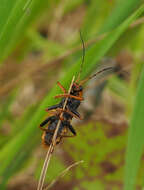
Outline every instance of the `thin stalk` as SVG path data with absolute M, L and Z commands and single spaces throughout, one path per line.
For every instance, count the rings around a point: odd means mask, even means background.
M 42 190 L 43 188 L 45 178 L 47 170 L 50 160 L 51 157 L 54 150 L 54 148 L 56 144 L 56 139 L 58 131 L 61 121 L 60 119 L 59 119 L 58 123 L 56 127 L 56 129 L 53 136 L 52 142 L 48 150 L 44 163 L 41 173 L 38 185 L 37 190 Z M 68 89 L 68 94 L 70 94 L 72 86 L 74 82 L 75 78 L 75 76 L 73 76 L 71 84 L 69 90 Z M 64 111 L 67 103 L 68 98 L 68 96 L 65 100 L 63 107 L 63 109 Z M 63 116 L 63 111 L 60 116 L 60 118 Z
M 80 165 L 78 164 L 85 162 L 82 160 L 77 162 L 76 162 L 72 164 L 63 171 L 61 172 L 59 176 L 57 176 L 57 178 L 52 181 L 46 188 L 43 189 L 46 190 L 47 190 L 51 188 L 58 180 L 66 175 L 69 170 L 78 165 Z
M 81 45 L 67 51 L 61 55 L 50 61 L 42 65 L 38 64 L 38 66 L 27 69 L 27 72 L 21 72 L 17 77 L 9 81 L 4 85 L 1 87 L 0 92 L 0 96 L 2 96 L 7 93 L 18 84 L 21 82 L 19 81 L 23 81 L 28 78 L 26 77 L 32 76 L 36 73 L 38 72 L 41 73 L 50 67 L 55 66 L 53 65 L 58 65 L 58 64 L 69 56 L 73 54 L 82 49 Z M 90 45 L 94 44 L 99 41 L 103 39 L 108 33 L 109 32 L 102 34 L 93 39 L 89 40 L 90 41 L 85 42 L 85 47 L 89 47 Z M 144 23 L 144 17 L 141 17 L 132 23 L 129 27 L 129 29 L 131 29 L 140 25 Z M 23 69 L 21 70 L 23 71 Z

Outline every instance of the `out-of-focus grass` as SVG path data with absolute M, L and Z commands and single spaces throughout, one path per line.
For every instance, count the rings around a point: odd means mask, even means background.
M 58 89 L 59 88 L 55 87 L 44 100 L 30 122 L 28 123 L 26 128 L 25 128 L 10 142 L 1 150 L 0 155 L 0 160 L 4 162 L 0 170 L 1 175 L 13 160 L 18 152 L 19 151 L 21 151 L 22 147 L 24 147 L 26 142 L 38 131 L 36 131 L 36 127 L 40 122 L 40 121 L 44 114 L 44 111 L 45 105 L 50 105 L 54 103 L 53 96 L 58 93 Z M 87 51 L 87 55 L 85 59 L 85 62 L 82 75 L 82 78 L 89 74 L 93 69 L 94 68 L 96 63 L 106 52 L 113 44 L 127 27 L 128 27 L 130 23 L 134 20 L 142 13 L 144 8 L 143 9 L 143 6 L 138 10 L 121 25 L 115 30 L 106 36 L 103 40 L 96 44 L 91 47 L 91 49 Z M 61 80 L 62 84 L 65 86 L 67 86 L 72 76 L 78 72 L 81 61 L 80 61 L 74 65 L 67 73 L 63 80 Z M 9 157 L 7 159 L 3 159 L 8 155 L 9 153 Z
M 0 107 L 2 107 L 0 113 L 0 126 L 2 126 L 2 122 L 3 122 L 5 118 L 9 118 L 10 115 L 9 110 L 10 107 L 16 97 L 17 94 L 15 90 L 14 92 L 11 93 L 7 99 L 7 102 L 3 102 L 2 106 Z
M 137 7 L 138 9 L 138 6 L 143 2 L 140 0 L 141 1 L 133 0 L 129 0 L 127 1 L 123 0 L 121 1 L 117 1 L 117 4 L 115 8 L 112 12 L 111 16 L 107 18 L 106 22 L 105 23 L 101 29 L 101 32 L 106 32 L 111 30 L 115 28 L 116 27 L 126 19 Z
M 70 139 L 68 141 L 67 139 L 68 143 L 64 143 L 64 150 L 70 155 L 73 160 L 83 159 L 84 163 L 80 167 L 79 166 L 75 172 L 75 178 L 81 180 L 84 178 L 88 179 L 92 179 L 95 178 L 96 183 L 101 184 L 101 188 L 99 189 L 106 189 L 108 183 L 111 183 L 111 181 L 119 181 L 120 185 L 122 182 L 121 176 L 122 174 L 120 169 L 121 167 L 121 161 L 123 156 L 122 153 L 124 149 L 125 143 L 125 137 L 124 135 L 126 131 L 126 129 L 121 133 L 117 135 L 113 135 L 110 139 L 107 135 L 108 135 L 108 131 L 113 131 L 117 126 L 113 127 L 113 129 L 107 124 L 102 123 L 93 121 L 95 122 L 90 122 L 89 124 L 80 126 L 81 127 L 77 126 L 78 135 L 77 136 L 77 141 Z M 90 186 L 93 184 L 93 180 L 89 180 Z M 106 162 L 106 166 L 110 167 L 110 169 L 105 168 L 105 164 Z M 87 180 L 84 180 L 81 185 L 83 187 L 83 183 Z M 103 180 L 107 181 L 104 185 Z M 111 190 L 112 188 L 114 186 L 111 186 Z M 70 150 L 72 149 L 73 151 Z M 82 171 L 84 170 L 85 172 Z
M 126 169 L 125 186 L 125 190 L 133 190 L 136 183 L 136 178 L 137 174 L 140 164 L 140 160 L 143 152 L 144 142 L 144 136 L 143 138 L 144 131 L 143 127 L 144 121 L 143 112 L 144 114 L 144 103 L 143 99 L 144 89 L 144 69 L 143 67 L 141 74 L 141 76 L 139 84 L 137 90 L 137 94 L 135 98 L 135 104 L 133 114 L 131 118 L 131 120 L 129 132 L 128 144 L 126 158 Z
M 114 3 L 113 2 L 109 3 L 107 0 L 107 2 L 103 0 L 102 1 L 96 0 L 94 1 L 92 1 L 92 2 L 88 8 L 88 12 L 87 10 L 85 21 L 83 27 L 83 32 L 84 38 L 85 40 L 91 38 L 89 37 L 95 36 L 95 34 L 99 31 L 100 27 L 101 27 L 106 24 L 105 19 L 107 18 L 108 14 L 112 8 Z M 113 20 L 113 17 L 109 17 L 109 18 Z M 100 13 L 103 12 L 103 14 Z
M 21 39 L 21 37 L 24 33 L 26 30 L 28 26 L 34 19 L 37 16 L 46 8 L 50 10 L 51 6 L 56 3 L 54 2 L 56 1 L 50 2 L 37 0 L 33 1 L 34 0 L 30 0 L 24 1 L 26 0 L 21 0 L 19 1 L 17 0 L 9 3 L 9 1 L 3 1 L 1 2 L 0 21 L 1 25 L 0 32 L 0 61 L 2 64 L 2 60 L 7 57 L 15 46 L 17 42 Z
M 93 45 L 87 50 L 83 70 L 81 77 L 83 79 L 93 71 L 97 66 L 100 60 L 111 48 L 114 44 L 133 21 L 140 16 L 144 9 L 143 6 L 128 18 L 127 18 L 140 3 L 140 1 L 132 0 L 134 1 L 123 1 L 123 6 L 117 6 L 107 20 L 104 22 L 105 17 L 107 14 L 104 10 L 110 10 L 113 5 L 112 4 L 107 7 L 107 5 L 104 1 L 92 1 L 91 5 L 86 15 L 83 32 L 86 37 L 85 32 L 89 30 L 88 35 L 98 32 L 101 25 L 102 25 L 100 32 L 104 32 L 111 31 L 106 34 L 105 38 L 96 44 Z M 4 146 L 0 153 L 0 161 L 2 164 L 0 168 L 0 173 L 2 176 L 3 189 L 8 180 L 14 175 L 14 173 L 20 169 L 22 164 L 28 159 L 32 149 L 37 145 L 37 141 L 39 134 L 38 128 L 37 127 L 44 115 L 44 110 L 46 106 L 54 104 L 56 102 L 52 97 L 60 92 L 57 87 L 54 87 L 47 95 L 40 106 L 35 111 L 33 108 L 26 111 L 24 115 L 19 121 L 12 123 L 13 133 L 12 137 L 8 139 L 8 143 L 4 142 Z M 47 2 L 43 3 L 38 0 L 34 1 L 29 1 L 28 6 L 23 12 L 22 10 L 25 6 L 25 2 L 21 0 L 9 4 L 8 11 L 3 11 L 0 13 L 4 21 L 0 20 L 1 24 L 5 27 L 0 28 L 0 60 L 2 60 L 8 56 L 12 51 L 16 44 L 22 37 L 28 26 L 42 10 L 46 9 L 51 12 L 47 15 L 51 16 L 52 11 L 56 11 L 57 0 L 52 3 Z M 50 41 L 40 37 L 33 27 L 29 32 L 28 37 L 32 39 L 32 45 L 44 52 L 45 56 L 45 60 L 60 54 L 65 51 L 67 47 L 50 40 Z M 127 105 L 129 105 L 131 110 L 133 103 L 128 98 L 129 94 L 131 97 L 130 91 L 125 83 L 121 82 L 116 79 L 111 79 L 111 87 L 115 93 L 121 96 L 126 102 L 128 99 Z M 77 75 L 81 63 L 81 59 L 72 66 L 69 69 L 61 80 L 62 84 L 67 88 L 73 75 Z M 64 4 L 62 16 L 73 10 L 82 3 L 82 1 L 74 2 Z M 99 6 L 103 6 L 103 11 L 105 14 L 101 15 L 100 9 L 95 15 L 95 10 L 97 10 L 97 2 L 99 2 Z M 84 147 L 88 150 L 87 144 L 81 144 L 84 143 L 81 139 L 79 144 L 84 152 Z M 95 183 L 91 184 L 91 188 L 95 185 L 102 189 L 101 183 Z M 97 16 L 104 24 L 97 23 Z M 90 156 L 88 151 L 85 155 L 86 160 Z M 127 177 L 126 181 L 128 182 L 131 176 L 127 173 Z M 19 131 L 15 128 L 19 126 L 22 126 Z M 87 183 L 83 183 L 83 187 L 87 187 Z M 7 104 L 6 109 L 9 110 L 9 104 Z M 83 175 L 81 171 L 78 175 L 79 176 Z M 113 142 L 109 142 L 111 148 Z M 24 147 L 29 145 L 28 150 Z M 12 27 L 15 23 L 16 27 Z M 26 151 L 21 154 L 24 149 Z M 94 173 L 93 168 L 91 173 Z M 118 88 L 121 92 L 117 91 Z M 129 164 L 128 160 L 126 164 Z M 7 117 L 6 115 L 2 117 Z M 102 139 L 106 141 L 105 138 Z M 49 51 L 50 46 L 51 50 Z M 12 164 L 12 167 L 9 169 Z M 131 163 L 133 163 L 131 159 Z
M 133 93 L 135 92 L 132 93 L 128 85 L 129 84 L 127 84 L 123 81 L 117 77 L 114 77 L 110 79 L 109 80 L 108 84 L 109 90 L 110 88 L 113 93 L 114 91 L 114 94 L 118 96 L 123 101 L 126 106 L 128 114 L 130 115 L 131 111 L 133 107 L 134 94 Z

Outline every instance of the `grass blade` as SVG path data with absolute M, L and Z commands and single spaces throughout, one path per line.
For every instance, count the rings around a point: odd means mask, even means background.
M 136 178 L 140 164 L 140 160 L 143 152 L 144 144 L 144 127 L 143 129 L 144 119 L 143 115 L 144 111 L 144 103 L 143 99 L 144 89 L 144 67 L 143 67 L 137 91 L 137 95 L 136 96 L 134 109 L 130 124 L 128 140 L 128 144 L 126 158 L 125 178 L 125 190 L 131 190 L 135 189 Z
M 4 20 L 0 20 L 0 24 L 2 25 L 0 29 L 0 61 L 2 64 L 2 61 L 6 58 L 25 32 L 27 28 L 27 27 L 34 19 L 39 13 L 42 10 L 49 7 L 51 3 L 44 1 L 43 2 L 39 0 L 18 0 L 10 2 L 8 1 L 7 3 L 3 2 L 4 11 L 0 12 L 1 19 L 2 18 L 4 17 Z M 0 7 L 0 11 L 1 11 L 1 5 Z M 7 7 L 8 5 L 8 9 L 6 9 Z
M 0 151 L 0 162 L 3 163 L 0 168 L 0 175 L 2 175 L 7 167 L 13 162 L 15 157 L 18 152 L 22 150 L 22 149 L 36 133 L 39 133 L 39 130 L 37 126 L 38 126 L 41 120 L 45 113 L 44 110 L 46 106 L 53 104 L 57 102 L 52 98 L 60 91 L 57 87 L 54 87 L 48 95 L 47 95 L 42 103 L 31 120 L 23 130 L 13 139 Z M 117 28 L 115 30 L 108 34 L 106 36 L 103 40 L 94 45 L 87 51 L 84 65 L 83 70 L 81 77 L 83 78 L 90 74 L 93 70 L 98 64 L 98 62 L 107 52 L 117 40 L 120 36 L 136 18 L 140 16 L 144 10 L 144 5 L 139 8 L 139 9 Z M 73 75 L 78 74 L 81 62 L 81 58 L 74 66 L 72 66 L 61 81 L 66 88 L 69 84 L 71 80 Z
M 105 23 L 101 29 L 100 33 L 101 32 L 105 32 L 109 31 L 113 29 L 123 22 L 131 13 L 132 15 L 132 12 L 143 2 L 140 0 L 126 0 L 128 1 L 123 0 L 119 0 L 116 6 L 111 14 L 108 18 Z

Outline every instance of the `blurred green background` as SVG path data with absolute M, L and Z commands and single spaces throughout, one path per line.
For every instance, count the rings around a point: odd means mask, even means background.
M 66 189 L 71 190 L 124 190 L 142 189 L 143 185 L 144 169 L 143 165 L 144 125 L 144 98 L 143 100 L 144 88 L 143 52 L 144 46 L 144 5 L 142 0 L 60 0 L 62 1 L 54 0 L 45 1 L 35 0 L 17 0 L 13 1 L 5 0 L 0 0 L 0 118 L 0 190 L 33 190 L 37 188 L 38 181 L 45 157 L 46 151 L 41 145 L 41 137 L 42 133 L 38 127 L 41 121 L 48 117 L 44 109 L 56 103 L 56 99 L 52 98 L 60 92 L 55 83 L 59 81 L 68 89 L 73 75 L 77 75 L 80 68 L 82 57 L 82 44 L 80 39 L 79 32 L 81 30 L 86 50 L 85 60 L 81 76 L 81 80 L 96 72 L 96 68 L 103 68 L 109 66 L 118 66 L 119 70 L 116 74 L 108 73 L 104 73 L 94 79 L 87 84 L 84 89 L 84 101 L 81 105 L 79 111 L 84 118 L 81 122 L 74 119 L 72 123 L 77 132 L 77 137 L 64 139 L 56 148 L 51 159 L 48 169 L 45 182 L 46 187 L 53 180 L 57 180 L 49 189 L 58 190 Z M 58 178 L 61 172 L 74 163 L 82 160 L 85 162 L 79 164 L 68 171 L 64 177 Z

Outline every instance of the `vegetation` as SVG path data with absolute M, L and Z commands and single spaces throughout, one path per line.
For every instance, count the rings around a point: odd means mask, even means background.
M 74 138 L 64 139 L 62 143 L 56 147 L 56 151 L 53 154 L 47 173 L 46 180 L 46 184 L 49 184 L 53 179 L 58 180 L 50 189 L 64 189 L 64 188 L 77 190 L 82 189 L 110 189 L 114 190 L 119 189 L 129 190 L 142 189 L 143 185 L 143 161 L 144 131 L 143 127 L 144 119 L 143 115 L 144 111 L 144 103 L 143 96 L 144 92 L 143 43 L 144 30 L 143 21 L 144 6 L 143 1 L 133 0 L 112 1 L 96 0 L 64 0 L 60 1 L 20 0 L 11 1 L 5 0 L 0 0 L 0 70 L 0 82 L 1 86 L 0 91 L 0 147 L 0 189 L 4 190 L 21 189 L 36 189 L 41 170 L 45 157 L 46 152 L 41 145 L 41 132 L 38 127 L 40 123 L 46 116 L 45 108 L 56 103 L 58 100 L 54 99 L 54 96 L 60 93 L 60 89 L 55 85 L 58 80 L 68 89 L 73 75 L 77 76 L 79 72 L 82 58 L 82 46 L 79 34 L 79 30 L 81 30 L 86 48 L 86 52 L 85 59 L 81 75 L 81 80 L 88 76 L 98 68 L 113 65 L 119 66 L 120 70 L 114 75 L 104 73 L 88 83 L 85 87 L 84 101 L 80 110 L 84 118 L 82 122 L 74 121 L 73 123 L 78 135 Z M 61 178 L 57 178 L 61 172 L 74 163 L 81 160 L 85 161 L 77 164 Z

